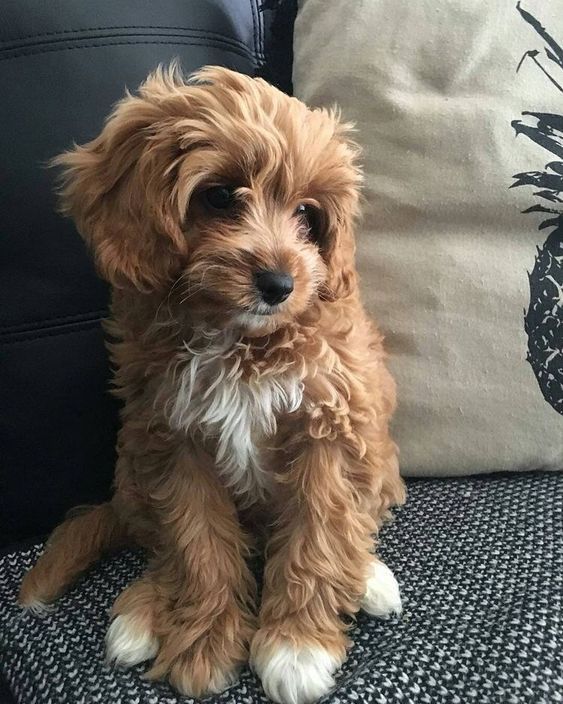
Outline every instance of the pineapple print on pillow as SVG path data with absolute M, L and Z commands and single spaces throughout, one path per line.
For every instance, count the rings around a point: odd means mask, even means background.
M 545 400 L 559 413 L 563 415 L 563 148 L 563 115 L 544 113 L 524 112 L 521 120 L 515 120 L 512 124 L 517 134 L 525 135 L 541 147 L 560 159 L 548 163 L 543 171 L 533 171 L 516 174 L 512 187 L 526 185 L 539 189 L 533 193 L 540 201 L 523 212 L 546 212 L 550 216 L 540 224 L 539 230 L 552 229 L 543 246 L 538 247 L 533 271 L 529 274 L 530 292 L 530 303 L 525 315 L 525 328 L 528 338 L 528 360 L 534 372 Z M 519 2 L 517 8 L 524 20 L 533 27 L 545 43 L 545 56 L 537 50 L 527 51 L 519 65 L 525 60 L 532 60 L 541 71 L 544 79 L 550 81 L 561 93 L 563 106 L 563 49 L 535 17 L 521 7 Z M 560 69 L 561 74 L 553 75 Z

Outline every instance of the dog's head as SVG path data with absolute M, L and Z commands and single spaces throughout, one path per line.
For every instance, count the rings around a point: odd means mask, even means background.
M 352 227 L 358 200 L 359 171 L 355 165 L 356 148 L 345 140 L 346 129 L 332 111 L 310 109 L 265 83 L 222 68 L 207 68 L 184 81 L 175 67 L 153 73 L 134 96 L 128 94 L 115 108 L 98 138 L 55 159 L 63 168 L 62 209 L 73 217 L 81 233 L 94 250 L 100 272 L 114 287 L 134 287 L 141 291 L 175 291 L 193 316 L 203 322 L 239 325 L 268 332 L 299 316 L 315 300 L 333 301 L 349 294 L 354 285 L 354 245 Z

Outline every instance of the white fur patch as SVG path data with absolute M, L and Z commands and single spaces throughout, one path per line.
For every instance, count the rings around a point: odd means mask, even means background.
M 199 428 L 205 437 L 216 439 L 216 462 L 227 484 L 236 493 L 260 499 L 267 492 L 269 476 L 262 466 L 258 444 L 262 439 L 273 436 L 277 429 L 277 417 L 283 413 L 296 411 L 301 405 L 303 393 L 302 382 L 293 374 L 272 375 L 265 372 L 248 380 L 243 379 L 242 361 L 246 347 L 239 341 L 235 331 L 214 331 L 200 336 L 185 345 L 185 349 L 169 381 L 168 392 L 171 399 L 165 408 L 172 428 L 189 433 Z
M 252 664 L 253 668 L 260 678 L 265 692 L 271 699 L 279 704 L 308 704 L 315 701 L 327 693 L 335 684 L 333 674 L 339 667 L 341 663 L 339 659 L 332 655 L 326 650 L 317 646 L 306 646 L 298 650 L 288 644 L 284 644 L 264 655 L 259 654 L 254 659 Z
M 130 667 L 155 657 L 158 651 L 158 641 L 135 617 L 129 614 L 123 614 L 116 617 L 111 623 L 106 635 L 106 659 L 108 663 L 126 667 Z
M 369 573 L 366 584 L 366 591 L 361 603 L 361 608 L 369 614 L 380 617 L 387 617 L 393 614 L 400 614 L 402 611 L 402 606 L 399 587 L 397 581 L 392 572 L 385 564 L 378 560 L 374 559 L 371 564 Z

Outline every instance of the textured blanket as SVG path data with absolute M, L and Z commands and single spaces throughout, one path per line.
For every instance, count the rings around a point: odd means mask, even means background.
M 337 680 L 337 687 L 323 702 L 465 704 L 549 704 L 563 701 L 563 474 L 531 474 L 442 480 L 417 480 L 409 483 L 409 501 L 381 535 L 380 553 L 400 581 L 405 611 L 401 617 L 382 622 L 361 613 L 350 635 L 355 643 Z M 121 590 L 144 569 L 144 557 L 130 551 L 107 560 L 83 578 L 44 619 L 20 611 L 16 604 L 17 588 L 23 574 L 42 548 L 38 545 L 0 558 L 0 666 L 19 704 L 158 704 L 177 704 L 191 701 L 176 694 L 166 685 L 141 680 L 142 666 L 129 671 L 113 670 L 104 664 L 103 645 L 110 605 Z M 268 701 L 252 672 L 244 671 L 238 683 L 210 702 L 254 704 Z

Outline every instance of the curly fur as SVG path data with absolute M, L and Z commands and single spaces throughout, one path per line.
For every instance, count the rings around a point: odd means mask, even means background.
M 34 607 L 51 602 L 100 554 L 132 541 L 145 547 L 151 555 L 147 572 L 117 599 L 108 636 L 108 659 L 126 665 L 153 659 L 148 677 L 166 678 L 184 694 L 200 695 L 224 689 L 249 657 L 271 698 L 289 704 L 311 701 L 327 692 L 348 645 L 345 622 L 364 602 L 371 611 L 400 610 L 397 586 L 391 573 L 374 569 L 374 535 L 391 506 L 405 500 L 394 446 L 387 427 L 395 405 L 395 387 L 385 365 L 381 337 L 361 306 L 354 264 L 354 221 L 358 208 L 357 150 L 335 111 L 312 110 L 263 82 L 221 68 L 206 68 L 186 82 L 175 67 L 154 72 L 134 95 L 128 94 L 115 108 L 99 137 L 56 158 L 63 171 L 62 204 L 93 251 L 100 272 L 113 286 L 110 350 L 115 368 L 115 393 L 124 401 L 113 501 L 70 518 L 54 532 L 44 553 L 22 584 L 20 603 Z M 293 275 L 294 291 L 285 302 L 265 311 L 252 281 L 256 270 L 283 270 Z M 228 216 L 208 211 L 203 194 L 206 188 L 226 183 L 236 187 L 237 210 Z M 255 580 L 246 563 L 257 536 L 264 536 L 266 560 L 263 595 L 257 614 Z M 319 209 L 317 239 L 295 209 L 303 203 Z M 377 573 L 386 575 L 378 588 Z

